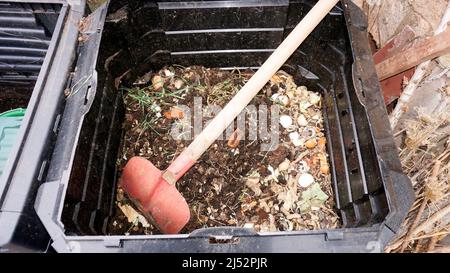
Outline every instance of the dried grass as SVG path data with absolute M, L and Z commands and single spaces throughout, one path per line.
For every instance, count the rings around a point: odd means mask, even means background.
M 450 233 L 450 133 L 450 112 L 447 108 L 432 116 L 426 115 L 421 109 L 417 109 L 417 118 L 407 121 L 405 127 L 395 135 L 401 139 L 400 158 L 402 162 L 404 172 L 410 177 L 416 193 L 417 199 L 406 219 L 398 236 L 384 251 L 400 253 L 407 252 L 439 252 L 448 250 L 448 247 L 440 247 L 438 243 Z

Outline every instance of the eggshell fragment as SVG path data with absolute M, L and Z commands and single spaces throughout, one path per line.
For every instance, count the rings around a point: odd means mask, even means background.
M 284 115 L 280 117 L 280 124 L 281 124 L 284 129 L 285 127 L 285 129 L 290 127 L 293 123 L 293 121 L 291 117 L 286 115 Z
M 297 121 L 298 125 L 303 127 L 308 125 L 308 121 L 306 119 L 304 115 L 299 115 L 299 118 L 298 116 Z
M 299 177 L 298 182 L 301 187 L 306 188 L 308 187 L 315 182 L 315 181 L 314 177 L 310 174 L 308 173 L 304 173 Z
M 289 134 L 289 137 L 291 141 L 296 147 L 301 146 L 305 143 L 304 142 L 300 137 L 299 133 L 297 132 L 293 132 Z

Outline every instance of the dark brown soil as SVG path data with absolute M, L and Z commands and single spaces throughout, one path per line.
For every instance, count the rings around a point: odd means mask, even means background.
M 31 90 L 17 90 L 13 87 L 10 88 L 4 87 L 0 89 L 0 113 L 10 110 L 18 108 L 26 108 L 29 100 L 29 94 L 31 94 Z
M 226 140 L 217 140 L 191 169 L 177 182 L 177 187 L 191 208 L 191 219 L 181 233 L 189 233 L 198 228 L 218 226 L 243 226 L 247 223 L 251 223 L 260 231 L 263 223 L 273 222 L 278 230 L 291 229 L 281 213 L 275 213 L 273 207 L 281 207 L 281 203 L 271 189 L 274 182 L 261 186 L 262 193 L 257 196 L 245 184 L 250 173 L 257 172 L 262 178 L 271 175 L 268 166 L 276 168 L 285 160 L 294 161 L 303 150 L 291 147 L 287 131 L 280 130 L 281 134 L 278 147 L 272 152 L 262 152 L 260 148 L 262 140 L 250 141 L 245 137 L 236 148 L 230 148 Z M 252 72 L 232 72 L 194 67 L 185 68 L 177 67 L 168 67 L 158 72 L 164 82 L 164 90 L 158 92 L 152 87 L 151 80 L 156 74 L 145 75 L 136 88 L 123 91 L 126 110 L 124 126 L 125 134 L 122 144 L 123 148 L 117 163 L 121 170 L 129 158 L 138 155 L 148 158 L 159 169 L 166 169 L 191 141 L 173 139 L 169 132 L 176 119 L 167 119 L 163 113 L 169 112 L 176 104 L 189 106 L 193 110 L 193 97 L 201 97 L 204 106 L 213 103 L 223 107 L 251 76 Z M 140 224 L 130 224 L 126 217 L 118 207 L 116 217 L 111 221 L 110 234 L 156 234 L 160 232 L 151 225 L 145 228 Z M 279 85 L 267 84 L 264 89 L 250 104 L 256 105 L 265 104 L 269 107 L 274 103 L 269 95 L 277 91 Z M 326 215 L 317 216 L 318 228 L 332 228 L 338 225 L 337 216 L 332 212 L 333 202 L 330 197 L 323 213 L 330 209 L 334 219 L 327 219 Z M 328 194 L 332 195 L 329 176 L 317 174 L 323 181 L 322 189 Z M 119 188 L 117 199 L 120 204 L 130 204 L 123 192 Z M 285 176 L 279 174 L 277 186 L 288 187 Z M 267 210 L 255 204 L 260 200 L 266 200 L 271 207 Z M 161 109 L 162 117 L 155 117 L 154 105 L 149 102 L 155 102 Z M 311 216 L 306 213 L 300 216 L 306 221 L 311 220 Z M 315 228 L 315 224 L 310 225 L 304 224 L 304 228 Z M 150 95 L 155 100 L 147 100 L 145 93 Z M 248 119 L 246 119 L 246 132 L 248 132 Z M 299 224 L 293 229 L 302 229 Z M 220 86 L 220 92 L 213 92 Z M 181 89 L 180 84 L 180 78 L 183 82 Z M 204 122 L 210 119 L 205 117 Z

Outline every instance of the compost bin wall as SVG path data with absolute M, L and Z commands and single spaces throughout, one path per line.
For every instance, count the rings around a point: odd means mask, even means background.
M 229 3 L 226 8 L 219 2 L 191 2 L 181 5 L 175 1 L 162 3 L 146 2 L 142 5 L 131 4 L 124 9 L 128 15 L 118 22 L 106 22 L 101 49 L 101 59 L 106 59 L 105 52 L 114 53 L 113 47 L 122 51 L 108 65 L 109 73 L 102 71 L 100 78 L 105 81 L 103 92 L 99 92 L 83 124 L 67 193 L 63 219 L 68 232 L 87 234 L 107 234 L 107 218 L 111 216 L 117 177 L 115 161 L 118 151 L 123 114 L 121 94 L 114 85 L 114 80 L 130 70 L 123 79 L 125 86 L 144 73 L 160 69 L 163 65 L 178 64 L 183 66 L 198 65 L 216 68 L 259 67 L 273 50 L 294 27 L 312 6 L 313 1 L 242 1 Z M 298 85 L 305 85 L 324 94 L 324 115 L 325 115 L 337 205 L 340 210 L 345 227 L 362 226 L 380 222 L 388 212 L 377 160 L 373 147 L 368 121 L 353 89 L 351 74 L 353 59 L 344 18 L 340 8 L 335 8 L 281 69 L 293 75 Z

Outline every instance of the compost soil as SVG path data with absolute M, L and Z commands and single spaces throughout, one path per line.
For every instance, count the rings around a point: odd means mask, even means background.
M 268 109 L 275 104 L 281 107 L 280 116 L 289 116 L 291 124 L 287 129 L 280 125 L 279 144 L 270 151 L 261 151 L 261 144 L 271 142 L 260 138 L 251 140 L 248 133 L 250 120 L 246 119 L 244 136 L 238 131 L 234 132 L 235 141 L 217 140 L 198 161 L 177 183 L 177 187 L 191 208 L 191 219 L 181 233 L 188 233 L 199 228 L 222 226 L 235 226 L 253 228 L 258 231 L 280 231 L 310 229 L 337 228 L 340 220 L 334 211 L 330 176 L 328 167 L 320 103 L 290 99 L 295 91 L 308 97 L 308 91 L 313 98 L 318 98 L 304 87 L 298 88 L 287 73 L 280 70 L 252 101 L 250 105 L 267 105 Z M 193 114 L 194 97 L 201 98 L 203 106 L 214 105 L 224 106 L 252 75 L 254 71 L 226 71 L 195 66 L 189 67 L 170 66 L 155 73 L 148 73 L 138 80 L 132 88 L 122 88 L 125 110 L 124 135 L 117 164 L 120 171 L 132 156 L 144 156 L 160 169 L 165 169 L 193 140 L 183 139 L 182 134 L 175 138 L 171 131 L 174 125 L 186 129 L 187 114 L 176 105 L 187 105 Z M 140 215 L 119 186 L 117 193 L 117 210 L 109 228 L 110 234 L 159 234 L 158 229 Z M 313 185 L 298 186 L 305 173 L 314 178 Z M 292 135 L 302 138 L 304 134 L 295 134 L 312 128 L 314 133 L 305 139 L 297 139 Z M 204 123 L 214 116 L 203 111 Z M 297 109 L 295 105 L 299 105 L 305 109 Z M 300 110 L 303 114 L 303 119 L 299 117 Z

